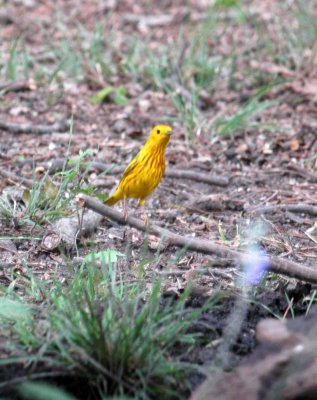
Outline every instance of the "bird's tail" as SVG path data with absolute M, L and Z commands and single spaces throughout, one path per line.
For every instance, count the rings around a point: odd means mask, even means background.
M 117 203 L 120 199 L 120 197 L 119 199 L 116 193 L 112 194 L 114 195 L 109 196 L 107 200 L 104 201 L 104 204 L 111 206 Z

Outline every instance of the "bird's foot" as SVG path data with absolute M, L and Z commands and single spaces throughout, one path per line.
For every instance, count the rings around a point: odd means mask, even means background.
M 124 221 L 126 222 L 128 218 L 128 208 L 127 199 L 124 199 L 123 204 L 123 209 Z
M 124 209 L 123 212 L 124 220 L 127 221 L 128 220 L 129 212 L 128 214 L 128 209 Z
M 149 227 L 150 223 L 149 217 L 148 213 L 145 212 L 144 221 L 144 225 L 145 223 L 146 227 Z

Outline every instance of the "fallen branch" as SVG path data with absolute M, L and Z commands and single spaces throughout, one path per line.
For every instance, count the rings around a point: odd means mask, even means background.
M 276 211 L 287 211 L 295 213 L 306 213 L 316 217 L 317 213 L 317 206 L 312 205 L 308 204 L 290 204 L 286 205 L 280 204 L 278 205 L 270 205 L 261 207 L 253 208 L 247 208 L 246 212 L 255 214 L 256 215 L 268 213 L 272 213 Z
M 34 183 L 33 182 L 32 180 L 26 178 L 20 177 L 17 175 L 4 169 L 0 168 L 0 176 L 2 176 L 7 179 L 14 182 L 18 182 L 20 185 L 24 185 L 26 187 L 30 189 L 32 188 Z
M 165 175 L 169 177 L 183 179 L 187 179 L 199 182 L 207 183 L 213 185 L 220 186 L 224 187 L 229 185 L 229 179 L 226 177 L 214 176 L 194 171 L 190 171 L 178 169 L 170 169 L 168 168 L 165 174 Z
M 123 19 L 126 24 L 136 25 L 139 26 L 154 27 L 163 26 L 171 24 L 174 20 L 175 19 L 174 15 L 163 14 L 159 15 L 139 15 L 128 13 L 130 14 L 125 14 L 123 15 Z
M 307 170 L 293 163 L 292 163 L 288 165 L 287 173 L 292 172 L 293 172 L 309 181 L 310 182 L 317 182 L 317 174 L 313 172 Z
M 12 123 L 0 121 L 0 129 L 5 130 L 12 133 L 24 133 L 45 134 L 57 132 L 64 132 L 68 130 L 70 126 L 68 122 L 64 121 L 53 123 L 55 124 L 47 125 L 40 124 L 38 125 L 26 124 L 22 124 Z
M 293 71 L 289 70 L 288 68 L 284 66 L 278 65 L 268 62 L 259 62 L 255 60 L 251 60 L 250 63 L 250 67 L 253 69 L 259 70 L 268 73 L 276 75 L 279 75 L 288 78 L 294 78 L 298 75 Z
M 183 179 L 187 179 L 199 182 L 207 183 L 211 185 L 221 186 L 224 187 L 229 185 L 229 178 L 225 177 L 211 175 L 194 171 L 190 171 L 172 168 L 166 168 L 165 176 L 173 178 Z M 88 168 L 88 170 L 96 170 L 99 172 L 110 171 L 114 174 L 120 174 L 124 172 L 125 167 L 120 166 L 116 166 L 97 161 L 93 161 L 83 166 L 83 168 Z M 53 174 L 63 169 L 65 161 L 64 159 L 55 159 L 49 168 L 49 173 Z M 70 168 L 72 166 L 67 166 Z
M 1 91 L 3 95 L 4 94 L 8 92 L 16 92 L 23 91 L 36 90 L 36 82 L 32 79 L 22 79 L 24 80 L 20 80 L 8 82 L 0 82 L 0 93 Z
M 49 153 L 45 153 L 47 154 L 31 158 L 17 159 L 13 159 L 11 158 L 5 161 L 0 162 L 0 166 L 10 165 L 15 164 L 13 165 L 21 166 L 30 164 L 34 164 L 35 162 L 48 160 L 51 156 L 51 154 Z
M 76 199 L 81 205 L 86 207 L 121 224 L 131 226 L 139 230 L 162 238 L 168 240 L 169 244 L 174 246 L 183 247 L 189 250 L 195 251 L 208 254 L 213 254 L 222 257 L 233 258 L 240 261 L 246 254 L 222 245 L 216 244 L 208 240 L 185 237 L 155 225 L 146 225 L 141 220 L 130 216 L 125 220 L 124 215 L 112 208 L 107 206 L 99 202 L 84 194 L 79 194 Z M 263 263 L 269 263 L 269 270 L 273 272 L 281 274 L 310 282 L 317 283 L 317 270 L 304 265 L 288 260 L 283 259 L 276 256 L 263 257 Z

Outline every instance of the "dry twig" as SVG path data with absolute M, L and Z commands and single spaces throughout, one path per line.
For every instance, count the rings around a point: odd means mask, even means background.
M 11 92 L 17 92 L 22 91 L 35 90 L 36 88 L 36 82 L 32 79 L 24 79 L 22 80 L 13 81 L 7 82 L 0 82 L 0 92 L 4 93 Z
M 317 174 L 313 172 L 307 170 L 293 163 L 291 163 L 291 165 L 290 163 L 286 172 L 294 172 L 294 176 L 296 172 L 296 174 L 306 179 L 307 181 L 312 182 L 317 182 Z
M 182 179 L 187 179 L 199 182 L 207 183 L 211 185 L 220 186 L 224 187 L 229 185 L 229 178 L 226 177 L 216 176 L 199 172 L 172 168 L 166 168 L 165 176 L 173 178 Z M 119 166 L 114 166 L 110 164 L 106 164 L 102 162 L 97 161 L 93 161 L 88 164 L 88 170 L 96 170 L 100 172 L 109 171 L 114 174 L 118 174 L 123 173 L 125 167 Z M 49 169 L 49 173 L 52 174 L 63 169 L 65 161 L 64 159 L 55 159 L 52 163 Z M 86 168 L 86 166 L 83 167 Z
M 130 14 L 124 14 L 123 17 L 124 22 L 128 24 L 140 26 L 153 27 L 163 26 L 171 24 L 174 20 L 176 18 L 172 15 L 167 14 L 155 15 L 139 15 L 128 13 Z
M 0 121 L 0 129 L 5 130 L 12 133 L 24 133 L 43 134 L 47 134 L 57 132 L 63 132 L 68 130 L 70 126 L 68 122 L 64 121 L 57 122 L 53 124 L 49 125 L 37 124 L 39 125 L 26 124 L 22 124 L 12 123 Z
M 0 176 L 4 177 L 9 180 L 15 182 L 17 182 L 22 185 L 30 189 L 33 187 L 33 181 L 29 179 L 20 177 L 13 173 L 8 171 L 1 168 L 0 169 Z
M 287 211 L 295 213 L 306 213 L 316 217 L 317 213 L 317 206 L 312 205 L 308 204 L 281 204 L 277 205 L 271 205 L 260 207 L 247 209 L 246 212 L 255 214 L 256 215 L 268 213 L 273 213 L 277 211 Z

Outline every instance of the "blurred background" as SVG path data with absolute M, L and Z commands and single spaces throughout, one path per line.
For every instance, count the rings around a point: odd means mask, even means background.
M 70 113 L 81 116 L 83 130 L 94 131 L 114 123 L 119 132 L 152 125 L 159 119 L 165 119 L 179 126 L 187 142 L 195 140 L 201 133 L 208 140 L 252 130 L 263 132 L 267 130 L 279 132 L 283 141 L 285 129 L 288 137 L 295 134 L 299 123 L 303 96 L 313 96 L 316 85 L 314 73 L 317 29 L 315 1 L 277 1 L 202 0 L 194 1 L 139 1 L 119 0 L 71 1 L 0 0 L 0 78 L 2 82 L 31 79 L 31 89 L 37 88 L 29 99 L 25 98 L 18 111 L 12 103 L 8 113 L 18 118 L 34 119 L 37 114 L 50 121 Z M 96 126 L 96 107 L 91 104 L 110 103 L 109 107 L 103 106 L 102 124 Z M 118 121 L 117 110 L 123 111 L 131 121 L 129 127 Z M 301 81 L 309 77 L 311 81 L 309 85 Z M 296 113 L 290 119 L 288 112 Z

